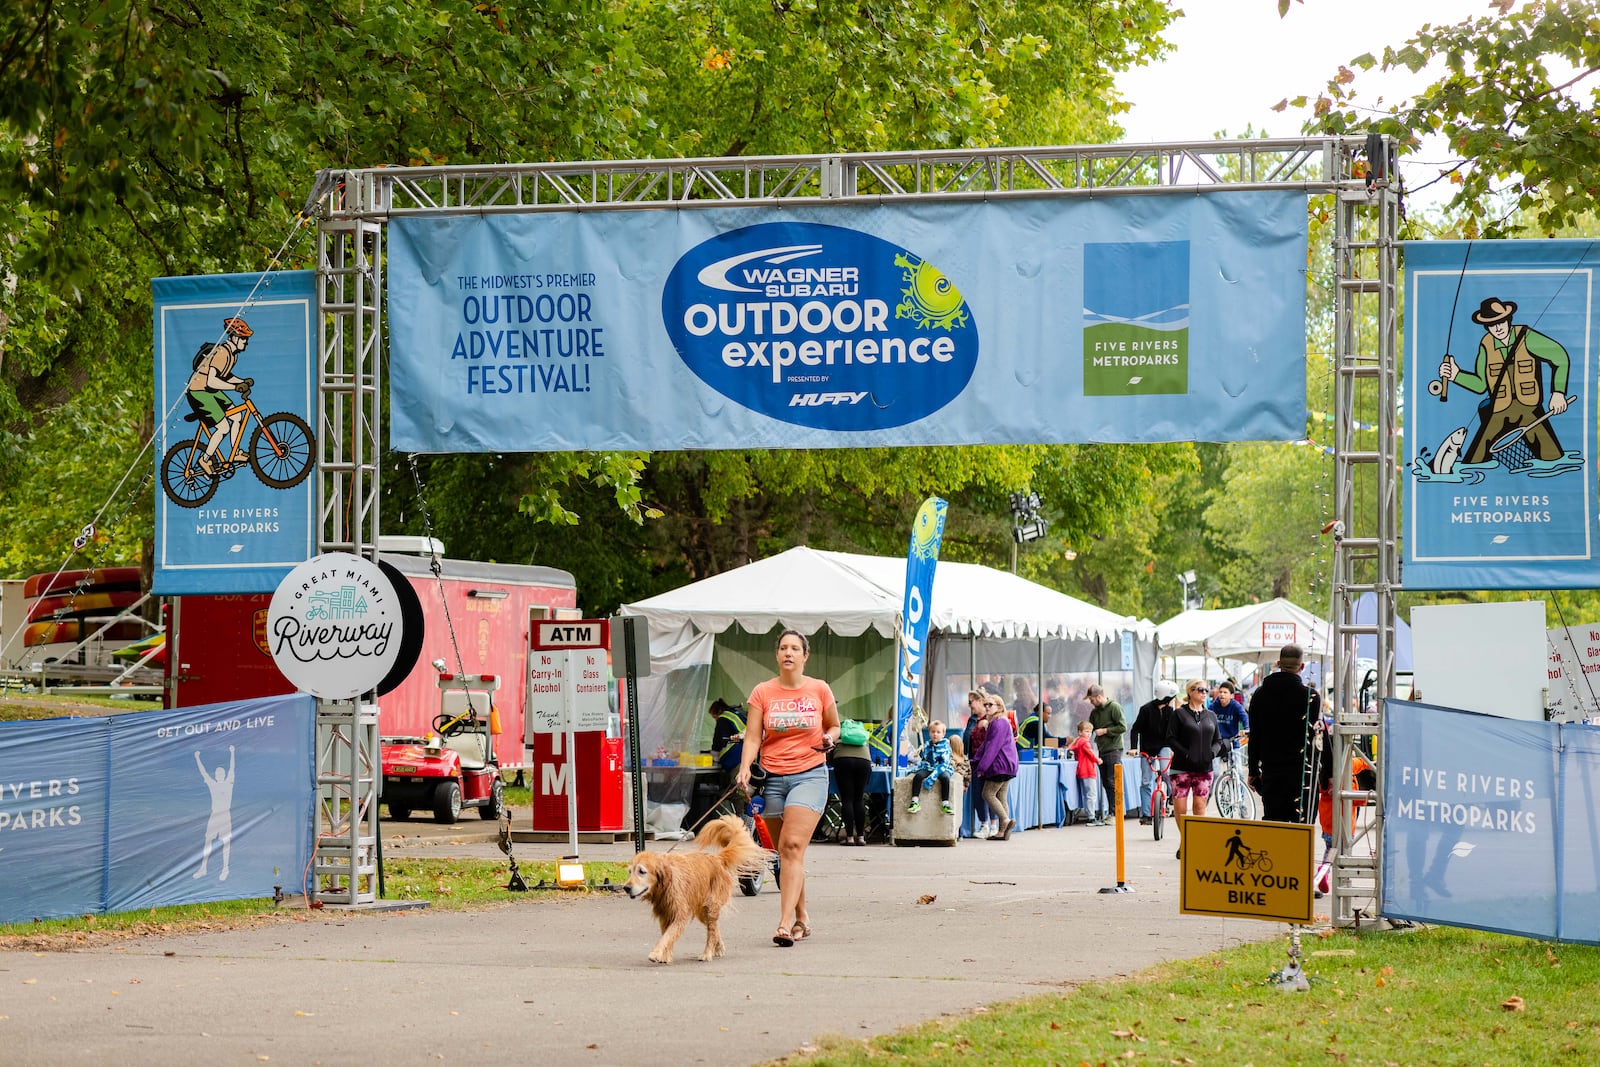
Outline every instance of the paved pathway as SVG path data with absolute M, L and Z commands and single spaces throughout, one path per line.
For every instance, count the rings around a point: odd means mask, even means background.
M 681 941 L 679 962 L 663 968 L 645 960 L 657 933 L 647 906 L 616 894 L 576 895 L 558 902 L 470 912 L 302 913 L 304 920 L 251 930 L 152 937 L 77 953 L 0 953 L 0 1060 L 10 1065 L 285 1064 L 532 1062 L 543 1064 L 749 1064 L 786 1054 L 828 1033 L 860 1038 L 947 1013 L 1135 971 L 1151 964 L 1286 933 L 1275 923 L 1179 916 L 1173 839 L 1157 844 L 1137 823 L 1127 825 L 1127 893 L 1100 894 L 1115 882 L 1114 830 L 1080 827 L 1027 832 L 1005 843 L 965 841 L 952 848 L 812 846 L 808 884 L 817 936 L 785 951 L 769 942 L 779 909 L 774 886 L 752 899 L 739 898 L 724 924 L 728 955 L 712 963 L 698 962 L 699 925 Z M 455 828 L 387 824 L 388 854 L 502 856 L 470 820 Z M 557 858 L 565 845 L 517 845 L 519 861 Z M 627 860 L 629 845 L 584 846 L 583 858 Z

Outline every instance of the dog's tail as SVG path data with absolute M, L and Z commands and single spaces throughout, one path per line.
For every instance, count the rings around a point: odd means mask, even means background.
M 696 841 L 701 849 L 717 849 L 719 859 L 725 867 L 741 874 L 755 874 L 770 864 L 771 858 L 767 851 L 755 842 L 739 817 L 731 814 L 709 822 L 698 833 Z

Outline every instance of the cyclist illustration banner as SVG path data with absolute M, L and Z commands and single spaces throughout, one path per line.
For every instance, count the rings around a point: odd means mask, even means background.
M 315 824 L 315 701 L 297 694 L 166 711 L 0 724 L 0 780 L 10 784 L 0 797 L 0 906 L 0 921 L 14 922 L 183 904 L 271 896 L 275 887 L 296 888 L 311 854 Z
M 1519 720 L 1397 700 L 1385 701 L 1379 756 L 1385 801 L 1382 846 L 1382 913 L 1387 916 L 1564 941 L 1600 943 L 1600 809 L 1594 794 L 1594 769 L 1600 765 L 1600 728 L 1570 723 Z
M 436 452 L 905 446 L 972 443 L 1295 439 L 1305 432 L 1304 280 L 1307 228 L 1304 196 L 1291 191 L 1229 191 L 1191 197 L 1108 197 L 1100 199 L 615 211 L 391 220 L 388 249 L 392 446 L 407 451 Z
M 1600 250 L 1592 240 L 1407 243 L 1405 254 L 1407 285 L 1405 432 L 1404 585 L 1409 589 L 1591 588 L 1600 583 L 1600 547 L 1596 543 L 1597 372 L 1600 314 L 1595 289 Z
M 314 422 L 315 272 L 161 278 L 153 280 L 157 494 L 155 500 L 155 564 L 153 591 L 159 594 L 271 592 L 289 570 L 314 554 Z

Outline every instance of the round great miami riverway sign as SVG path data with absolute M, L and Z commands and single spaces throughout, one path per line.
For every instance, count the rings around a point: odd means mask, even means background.
M 400 652 L 402 630 L 401 607 L 393 585 L 376 564 L 362 557 L 344 553 L 318 555 L 294 568 L 279 584 L 270 603 L 267 622 L 269 649 L 277 667 L 299 690 L 324 699 L 350 699 L 373 689 L 386 677 Z

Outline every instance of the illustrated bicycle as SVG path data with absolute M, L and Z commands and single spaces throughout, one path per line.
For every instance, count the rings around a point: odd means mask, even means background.
M 1162 756 L 1143 753 L 1149 771 L 1154 777 L 1150 806 L 1148 813 L 1155 841 L 1161 841 L 1163 837 L 1165 821 L 1171 814 L 1171 808 L 1169 770 L 1172 759 L 1171 755 Z
M 1270 873 L 1274 867 L 1266 849 L 1254 850 L 1241 846 L 1239 860 L 1239 866 L 1245 870 L 1253 868 L 1259 869 L 1263 873 Z
M 212 498 L 221 482 L 229 478 L 241 468 L 248 466 L 262 483 L 276 489 L 289 489 L 303 482 L 314 464 L 315 437 L 305 420 L 289 411 L 263 416 L 250 399 L 248 390 L 240 390 L 240 402 L 226 411 L 224 420 L 209 428 L 201 422 L 193 438 L 171 446 L 161 464 L 161 480 L 168 497 L 180 507 L 199 508 Z M 244 417 L 227 450 L 210 460 L 210 471 L 202 462 L 209 439 L 226 428 L 226 419 L 242 412 Z M 252 420 L 256 423 L 247 448 L 241 449 L 240 441 L 245 439 Z M 184 421 L 199 421 L 198 413 L 189 413 Z
M 1252 820 L 1256 818 L 1255 800 L 1246 780 L 1244 751 L 1241 738 L 1233 738 L 1227 759 L 1227 765 L 1214 784 L 1211 792 L 1219 816 L 1226 819 Z

